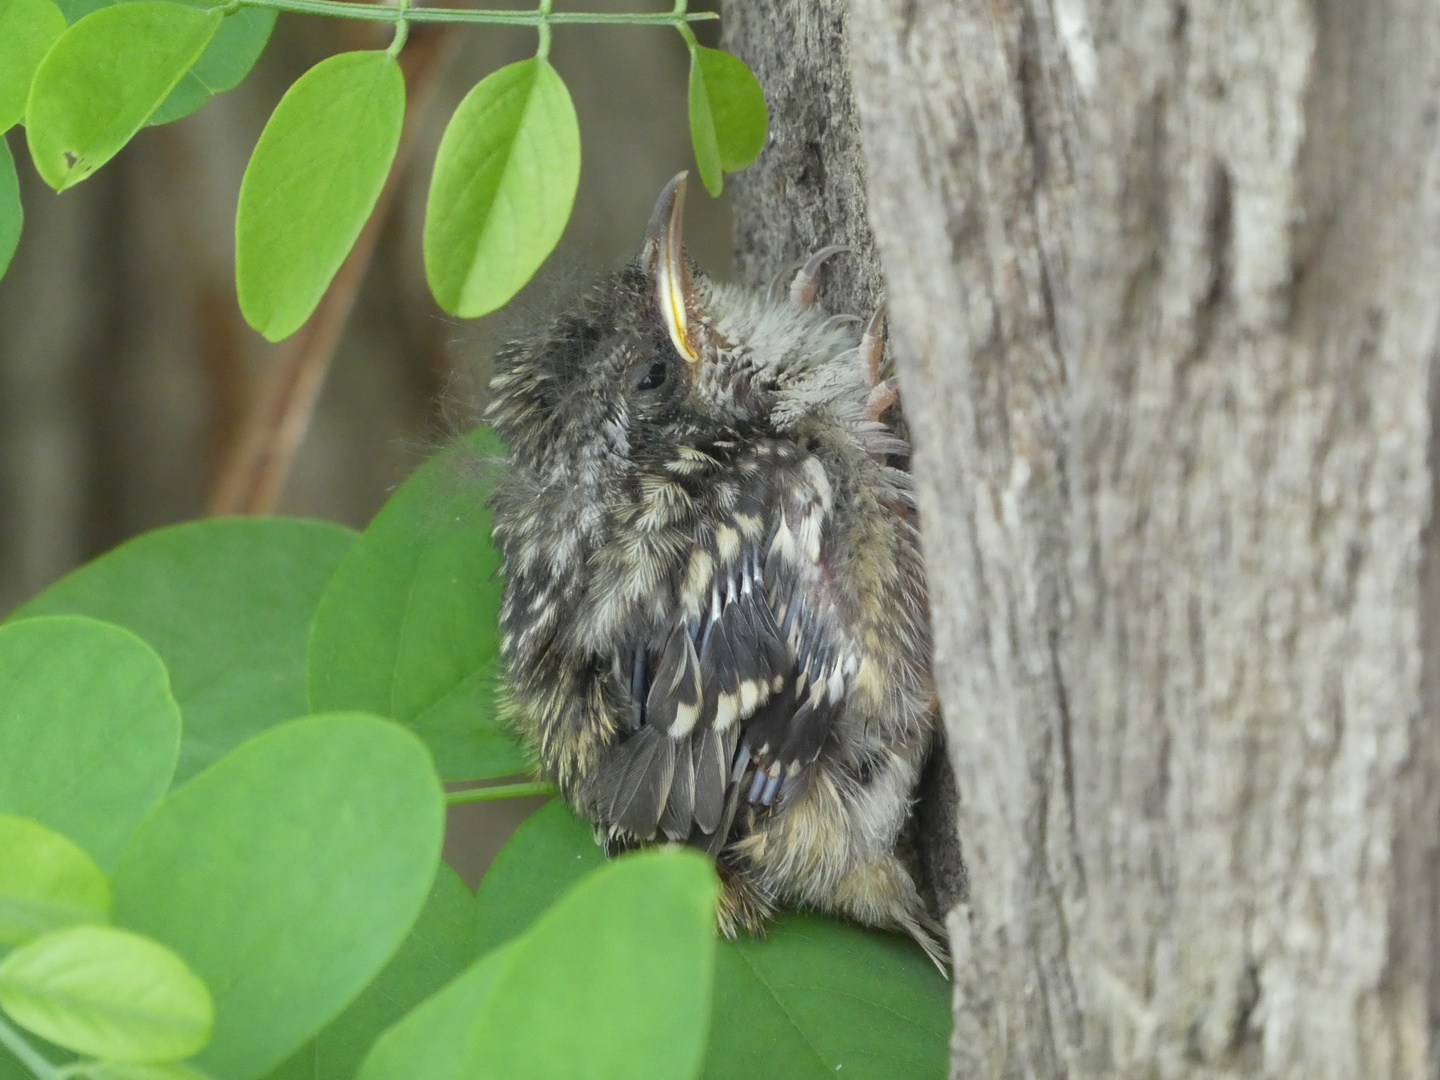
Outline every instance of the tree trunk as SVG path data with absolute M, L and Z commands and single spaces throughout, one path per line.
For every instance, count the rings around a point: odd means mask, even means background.
M 1440 8 L 1428 0 L 1099 4 L 1085 0 L 854 0 L 850 36 L 872 223 L 880 250 L 915 457 L 949 753 L 959 779 L 959 833 L 969 862 L 970 892 L 949 918 L 956 958 L 954 1076 L 1422 1077 L 1440 1075 L 1436 833 L 1440 826 L 1440 731 L 1435 722 L 1440 581 L 1429 511 L 1440 260 Z M 777 146 L 785 146 L 791 113 L 776 109 Z M 759 5 L 755 19 L 797 15 Z

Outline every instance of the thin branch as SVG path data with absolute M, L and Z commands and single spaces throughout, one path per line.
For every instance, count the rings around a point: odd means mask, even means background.
M 693 16 L 687 16 L 686 11 L 688 0 L 675 0 L 674 8 L 671 13 L 671 17 L 676 20 L 675 27 L 685 42 L 691 53 L 693 62 L 695 51 L 698 47 L 698 42 L 688 23 L 695 20 Z
M 222 463 L 210 502 L 210 515 L 272 513 L 289 474 L 296 452 L 307 430 L 336 347 L 348 319 L 409 157 L 419 119 L 456 34 L 443 28 L 414 34 L 399 58 L 406 84 L 406 109 L 400 145 L 376 206 L 314 313 L 298 331 L 274 352 L 261 382 L 261 387 Z M 407 20 L 415 9 L 404 11 Z
M 627 13 L 516 11 L 428 7 L 409 8 L 403 12 L 389 5 L 351 2 L 346 0 L 238 0 L 238 6 L 261 8 L 293 13 L 322 15 L 354 19 L 395 23 L 401 21 L 458 24 L 472 23 L 534 27 L 562 25 L 622 25 L 676 27 L 685 23 L 715 20 L 721 18 L 716 12 L 676 13 Z
M 28 1040 L 17 1030 L 0 1017 L 0 1042 L 40 1080 L 63 1080 L 61 1072 L 41 1054 L 31 1046 Z
M 553 785 L 544 781 L 535 781 L 475 788 L 445 793 L 445 803 L 450 805 L 543 795 L 553 795 L 557 793 Z
M 538 46 L 536 56 L 542 62 L 548 60 L 551 44 L 551 23 L 548 17 L 552 14 L 553 0 L 539 0 L 538 14 L 546 18 L 538 25 Z

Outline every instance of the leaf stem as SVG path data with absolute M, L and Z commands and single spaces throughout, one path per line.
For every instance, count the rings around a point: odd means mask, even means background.
M 714 12 L 689 13 L 678 16 L 672 12 L 658 13 L 557 12 L 425 7 L 413 7 L 402 11 L 398 8 L 349 0 L 238 0 L 238 5 L 301 14 L 310 14 L 384 22 L 472 23 L 534 27 L 548 27 L 560 25 L 644 25 L 667 27 L 680 26 L 684 23 L 715 20 L 721 16 Z
M 675 27 L 685 42 L 693 58 L 698 47 L 698 42 L 695 35 L 688 25 L 688 21 L 694 21 L 695 17 L 687 14 L 688 0 L 675 0 L 671 15 L 675 22 Z
M 396 9 L 399 18 L 395 24 L 395 33 L 392 42 L 387 51 L 388 58 L 394 60 L 403 48 L 408 37 L 409 21 L 404 17 L 409 8 L 409 0 L 397 0 Z
M 539 6 L 537 12 L 543 19 L 538 25 L 538 36 L 537 59 L 543 62 L 547 61 L 551 43 L 551 25 L 548 20 L 552 14 L 553 0 L 539 0 Z
M 551 784 L 544 781 L 533 781 L 512 784 L 481 787 L 446 793 L 445 802 L 449 805 L 541 795 L 555 795 L 557 789 Z
M 4 1044 L 39 1080 L 63 1080 L 61 1073 L 55 1066 L 29 1044 L 23 1035 L 5 1020 L 0 1017 L 0 1044 Z

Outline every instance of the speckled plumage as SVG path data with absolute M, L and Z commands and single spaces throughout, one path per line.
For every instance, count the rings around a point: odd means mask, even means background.
M 938 957 L 937 928 L 895 850 L 934 728 L 924 581 L 910 506 L 910 477 L 888 464 L 906 446 L 868 413 L 872 380 L 853 328 L 815 311 L 708 280 L 679 255 L 678 194 L 671 183 L 638 260 L 605 280 L 534 338 L 511 345 L 498 356 L 488 419 L 511 446 L 512 466 L 495 494 L 495 533 L 506 560 L 502 640 L 508 716 L 535 751 L 542 770 L 614 846 L 668 840 L 692 843 L 716 856 L 725 886 L 720 926 L 758 931 L 778 906 L 806 906 L 909 932 Z M 684 308 L 667 323 L 660 311 L 670 299 Z

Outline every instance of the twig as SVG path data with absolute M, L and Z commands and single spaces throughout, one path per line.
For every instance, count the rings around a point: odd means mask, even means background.
M 536 27 L 560 25 L 630 25 L 672 27 L 691 22 L 711 21 L 721 18 L 717 12 L 634 13 L 514 11 L 436 7 L 413 7 L 401 13 L 397 8 L 381 4 L 348 2 L 344 0 L 236 0 L 236 6 L 262 8 L 294 13 L 322 15 L 372 21 L 502 25 Z
M 289 474 L 297 450 L 307 430 L 337 344 L 352 309 L 409 158 L 419 118 L 428 103 L 438 75 L 453 48 L 456 32 L 448 28 L 414 29 L 399 59 L 406 86 L 406 108 L 400 142 L 389 174 L 375 206 L 354 245 L 310 319 L 275 351 L 261 380 L 261 388 L 223 459 L 209 504 L 210 515 L 271 513 Z
M 40 1080 L 61 1080 L 61 1072 L 31 1045 L 20 1033 L 0 1017 L 0 1044 L 7 1048 Z
M 556 794 L 556 788 L 546 781 L 534 781 L 502 785 L 472 788 L 446 793 L 445 798 L 446 805 L 498 800 L 531 796 Z

